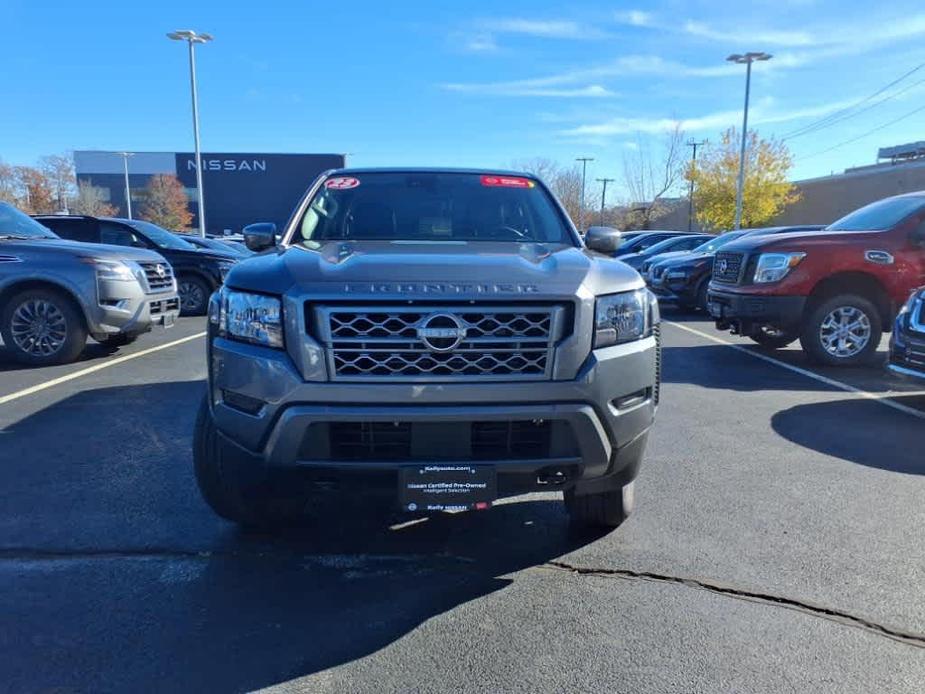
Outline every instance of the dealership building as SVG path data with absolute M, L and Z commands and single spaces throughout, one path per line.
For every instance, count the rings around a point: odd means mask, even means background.
M 217 234 L 239 233 L 243 226 L 256 221 L 273 222 L 282 227 L 310 183 L 324 170 L 344 167 L 346 157 L 342 154 L 216 153 L 202 153 L 201 158 L 207 232 Z M 186 192 L 189 210 L 193 215 L 192 227 L 198 227 L 198 197 L 194 154 L 186 152 L 136 152 L 127 158 L 129 186 L 133 212 L 137 213 L 143 205 L 146 193 L 145 188 L 153 175 L 173 175 L 180 181 Z M 100 188 L 104 199 L 118 210 L 120 215 L 127 216 L 125 175 L 123 153 L 112 151 L 75 151 L 74 158 L 77 181 Z

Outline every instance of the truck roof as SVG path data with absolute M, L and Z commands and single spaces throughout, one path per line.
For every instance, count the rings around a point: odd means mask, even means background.
M 465 168 L 443 167 L 344 167 L 346 168 L 328 170 L 325 174 L 352 175 L 378 173 L 422 173 L 439 174 L 443 173 L 451 174 L 493 175 L 525 177 L 535 179 L 539 179 L 536 175 L 528 172 L 493 168 Z

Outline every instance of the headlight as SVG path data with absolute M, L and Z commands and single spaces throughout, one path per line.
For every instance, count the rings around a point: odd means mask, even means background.
M 596 303 L 594 349 L 643 338 L 651 334 L 652 327 L 658 320 L 657 302 L 650 291 L 643 289 L 598 297 Z
M 782 279 L 805 258 L 806 253 L 799 252 L 795 253 L 766 253 L 759 256 L 754 278 L 754 283 L 769 283 L 778 281 Z
M 112 260 L 95 258 L 83 258 L 82 261 L 93 266 L 96 271 L 98 279 L 120 281 L 137 282 L 142 272 L 140 266 L 131 261 Z
M 279 298 L 224 289 L 217 296 L 217 306 L 210 307 L 210 320 L 217 325 L 219 334 L 226 337 L 269 347 L 280 348 L 284 346 L 281 302 Z
M 911 311 L 913 307 L 920 299 L 919 294 L 919 290 L 914 290 L 910 295 L 907 301 L 903 305 L 900 309 L 898 315 L 902 315 Z
M 227 275 L 234 266 L 235 263 L 231 261 L 218 261 L 218 266 L 223 283 Z

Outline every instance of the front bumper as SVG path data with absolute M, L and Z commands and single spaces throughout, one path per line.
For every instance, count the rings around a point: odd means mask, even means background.
M 662 303 L 693 304 L 696 300 L 696 284 L 692 280 L 691 276 L 668 280 L 664 274 L 657 278 L 647 277 L 646 282 L 650 289 Z
M 656 337 L 594 351 L 574 380 L 446 383 L 306 383 L 285 353 L 216 337 L 210 343 L 210 400 L 215 425 L 229 447 L 268 471 L 300 471 L 326 477 L 363 473 L 396 474 L 400 466 L 424 462 L 474 462 L 496 466 L 501 494 L 548 489 L 551 470 L 565 473 L 554 477 L 559 488 L 577 487 L 584 492 L 624 485 L 635 477 L 658 401 L 659 346 Z M 354 423 L 379 423 L 426 433 L 411 447 L 412 457 L 339 459 L 328 439 L 333 429 Z M 467 433 L 470 426 L 507 422 L 548 423 L 553 432 L 552 442 L 542 455 L 475 457 Z
M 145 293 L 140 286 L 125 282 L 98 281 L 98 303 L 87 310 L 87 321 L 90 334 L 96 339 L 100 339 L 116 335 L 137 335 L 151 330 L 153 326 L 172 326 L 180 314 L 179 297 L 175 291 L 162 292 L 150 294 Z
M 799 326 L 806 302 L 806 296 L 786 296 L 747 294 L 717 289 L 711 283 L 708 293 L 708 311 L 715 321 L 719 329 L 735 329 L 744 334 L 748 334 L 753 326 L 770 325 L 782 328 L 795 328 Z

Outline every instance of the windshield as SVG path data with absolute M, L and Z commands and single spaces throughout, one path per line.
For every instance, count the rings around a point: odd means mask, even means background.
M 367 173 L 329 178 L 315 195 L 299 224 L 295 241 L 368 240 L 443 242 L 538 242 L 574 244 L 563 217 L 544 188 L 529 178 L 476 174 L 415 172 L 411 173 Z
M 141 233 L 159 248 L 175 250 L 196 250 L 196 247 L 172 233 L 152 223 L 138 220 L 134 220 L 125 222 Z
M 695 248 L 692 252 L 699 253 L 712 253 L 728 243 L 747 234 L 747 231 L 734 231 L 732 232 L 727 232 Z
M 55 239 L 60 238 L 47 228 L 10 204 L 0 202 L 0 238 L 6 237 L 41 238 Z
M 654 255 L 671 250 L 677 245 L 682 243 L 682 240 L 677 237 L 671 237 L 650 246 L 641 252 L 644 255 Z
M 918 196 L 890 198 L 875 202 L 850 213 L 828 226 L 825 230 L 838 231 L 878 231 L 892 228 L 907 217 L 925 207 L 925 197 Z

